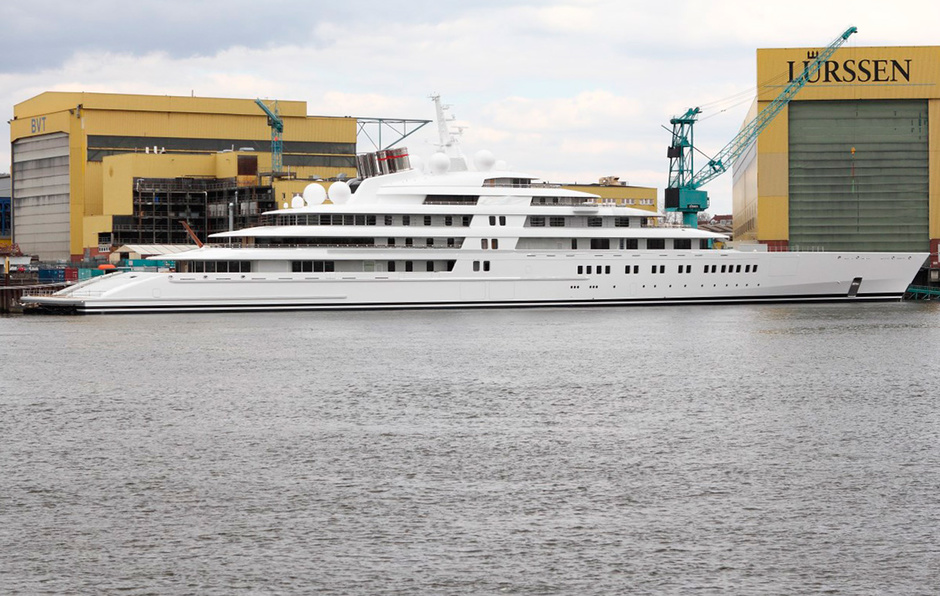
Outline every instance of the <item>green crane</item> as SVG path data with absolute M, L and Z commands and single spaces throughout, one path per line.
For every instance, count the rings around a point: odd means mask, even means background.
M 278 110 L 277 101 L 274 102 L 274 107 L 273 112 L 261 99 L 256 99 L 255 102 L 265 113 L 268 119 L 268 125 L 271 130 L 271 150 L 272 176 L 282 171 L 282 157 L 283 153 L 282 140 L 282 136 L 284 128 L 284 124 L 278 114 Z
M 749 147 L 757 137 L 820 69 L 823 65 L 846 40 L 857 31 L 857 27 L 850 27 L 806 65 L 803 72 L 788 84 L 778 96 L 768 105 L 701 169 L 693 175 L 693 155 L 696 150 L 693 141 L 693 126 L 702 110 L 697 107 L 689 109 L 685 114 L 671 119 L 672 129 L 672 142 L 668 149 L 667 155 L 670 160 L 668 185 L 664 193 L 666 211 L 683 213 L 683 224 L 697 228 L 697 214 L 709 207 L 707 192 L 698 189 L 729 169 L 734 163 Z

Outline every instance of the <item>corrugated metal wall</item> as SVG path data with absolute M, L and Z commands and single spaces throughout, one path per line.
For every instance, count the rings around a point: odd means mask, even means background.
M 44 260 L 69 259 L 70 252 L 69 135 L 62 133 L 46 135 L 17 140 L 13 145 L 12 167 L 13 185 L 13 211 L 15 240 L 24 253 L 38 255 Z
M 926 251 L 929 243 L 928 228 L 928 124 L 926 100 L 861 100 L 857 101 L 794 101 L 789 106 L 789 243 L 792 248 L 867 251 Z

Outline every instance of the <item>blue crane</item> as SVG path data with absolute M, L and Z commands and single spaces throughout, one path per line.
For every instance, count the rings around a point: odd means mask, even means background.
M 256 99 L 255 102 L 265 113 L 268 119 L 268 125 L 271 130 L 271 150 L 272 176 L 282 171 L 282 157 L 283 153 L 282 140 L 282 136 L 284 128 L 284 124 L 278 114 L 277 100 L 274 104 L 273 112 L 261 99 Z
M 689 109 L 685 114 L 671 119 L 672 128 L 672 142 L 668 149 L 667 155 L 670 160 L 669 181 L 664 193 L 666 211 L 683 213 L 683 224 L 697 228 L 697 214 L 709 207 L 707 192 L 698 188 L 727 171 L 755 140 L 758 136 L 820 69 L 823 65 L 846 40 L 857 31 L 857 27 L 850 27 L 806 65 L 803 72 L 788 84 L 778 96 L 768 105 L 702 168 L 693 175 L 693 155 L 696 150 L 693 143 L 693 126 L 702 110 L 697 107 Z

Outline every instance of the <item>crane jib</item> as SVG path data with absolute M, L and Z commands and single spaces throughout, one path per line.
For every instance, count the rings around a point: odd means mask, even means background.
M 849 28 L 807 63 L 802 73 L 793 79 L 775 99 L 758 113 L 734 138 L 698 171 L 694 171 L 694 152 L 693 127 L 701 110 L 697 107 L 688 110 L 683 116 L 672 118 L 672 142 L 667 152 L 670 163 L 668 186 L 665 193 L 666 210 L 683 213 L 684 223 L 692 227 L 697 226 L 697 214 L 708 207 L 707 193 L 697 189 L 729 169 L 791 100 L 819 71 L 822 66 L 851 35 L 858 31 L 855 26 Z

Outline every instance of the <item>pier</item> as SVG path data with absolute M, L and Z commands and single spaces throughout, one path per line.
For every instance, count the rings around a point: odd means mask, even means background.
M 22 296 L 26 293 L 35 294 L 50 294 L 67 286 L 67 282 L 58 282 L 60 283 L 38 284 L 6 284 L 0 285 L 0 314 L 19 313 L 23 311 L 22 306 L 19 301 Z

